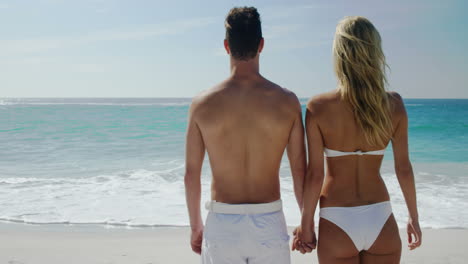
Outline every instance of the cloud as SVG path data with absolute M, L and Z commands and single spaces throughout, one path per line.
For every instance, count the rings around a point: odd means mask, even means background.
M 288 18 L 295 17 L 304 13 L 310 12 L 310 9 L 314 9 L 323 8 L 323 6 L 318 5 L 306 4 L 304 5 L 294 5 L 278 6 L 274 6 L 262 8 L 259 9 L 260 15 L 261 13 L 262 20 L 270 21 L 284 18 Z
M 263 33 L 264 38 L 269 39 L 277 38 L 282 37 L 291 33 L 299 31 L 303 26 L 304 25 L 298 24 L 285 24 L 287 25 L 280 24 L 282 25 L 278 25 L 266 26 L 264 28 L 264 35 Z
M 290 51 L 297 50 L 314 47 L 324 46 L 329 45 L 331 48 L 331 41 L 329 40 L 319 40 L 317 41 L 299 41 L 287 43 L 276 43 L 274 42 L 270 44 L 272 45 L 266 45 L 265 48 L 265 52 L 277 53 L 278 52 L 286 52 Z
M 45 38 L 24 39 L 4 40 L 0 40 L 0 56 L 5 56 L 15 54 L 28 54 L 42 52 L 50 50 L 90 44 L 98 42 L 109 41 L 124 41 L 139 40 L 170 35 L 177 35 L 196 28 L 202 28 L 215 22 L 215 19 L 211 17 L 200 18 L 163 23 L 158 24 L 142 25 L 137 28 L 101 31 L 78 36 L 65 36 Z
M 85 73 L 101 73 L 106 72 L 106 66 L 102 64 L 88 63 L 81 63 L 73 65 L 72 66 L 76 72 Z
M 95 9 L 95 12 L 100 14 L 104 14 L 109 13 L 109 9 L 103 8 L 99 8 Z
M 160 24 L 143 26 L 138 29 L 128 30 L 114 31 L 102 32 L 85 37 L 83 40 L 90 42 L 99 41 L 131 40 L 139 40 L 154 37 L 166 35 L 176 35 L 185 32 L 189 30 L 206 26 L 210 24 L 214 23 L 215 19 L 210 17 L 208 18 L 201 18 Z

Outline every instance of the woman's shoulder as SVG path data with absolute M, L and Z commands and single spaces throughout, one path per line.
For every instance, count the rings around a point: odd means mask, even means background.
M 328 105 L 336 103 L 340 101 L 340 94 L 335 90 L 336 91 L 332 91 L 316 95 L 310 98 L 307 103 L 307 108 L 310 110 L 318 110 L 328 106 Z
M 391 107 L 395 113 L 401 113 L 405 112 L 404 100 L 400 94 L 394 91 L 388 91 L 387 93 Z
M 388 98 L 394 102 L 402 102 L 403 100 L 401 96 L 398 92 L 394 91 L 387 91 Z

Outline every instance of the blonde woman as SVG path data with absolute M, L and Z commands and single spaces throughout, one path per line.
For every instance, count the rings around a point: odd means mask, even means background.
M 362 17 L 346 17 L 337 25 L 333 48 L 334 64 L 338 82 L 338 89 L 312 98 L 307 105 L 306 124 L 309 158 L 308 170 L 304 187 L 304 204 L 301 226 L 295 230 L 296 238 L 292 246 L 303 253 L 315 250 L 316 242 L 314 228 L 314 215 L 320 199 L 320 212 L 318 254 L 320 263 L 399 263 L 401 252 L 401 242 L 397 225 L 393 215 L 388 192 L 379 172 L 387 145 L 391 142 L 393 148 L 396 172 L 409 212 L 409 219 L 407 227 L 409 248 L 414 249 L 421 245 L 421 231 L 419 225 L 414 178 L 408 152 L 408 119 L 402 99 L 396 92 L 386 92 L 385 61 L 379 33 L 370 21 Z M 326 159 L 326 177 L 324 177 L 324 159 Z

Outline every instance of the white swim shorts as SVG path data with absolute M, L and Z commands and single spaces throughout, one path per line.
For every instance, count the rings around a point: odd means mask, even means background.
M 275 202 L 262 204 L 226 204 L 213 201 L 208 202 L 206 206 L 209 211 L 204 231 L 202 250 L 202 264 L 239 264 L 243 263 L 254 264 L 290 264 L 290 259 L 289 240 L 281 200 Z

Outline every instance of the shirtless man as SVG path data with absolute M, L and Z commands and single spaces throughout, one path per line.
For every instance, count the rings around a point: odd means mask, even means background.
M 289 241 L 280 198 L 279 168 L 285 148 L 289 159 L 297 202 L 302 206 L 302 188 L 306 167 L 304 136 L 300 104 L 295 94 L 269 81 L 259 74 L 259 55 L 264 45 L 259 14 L 254 7 L 230 9 L 225 22 L 226 34 L 224 45 L 230 57 L 231 76 L 224 81 L 194 98 L 189 113 L 186 147 L 186 171 L 185 176 L 186 196 L 192 232 L 191 237 L 191 246 L 194 252 L 202 255 L 202 263 L 278 263 L 283 264 L 290 263 Z M 204 229 L 200 210 L 201 188 L 200 179 L 205 150 L 208 154 L 212 171 L 211 201 L 206 205 L 209 212 Z

